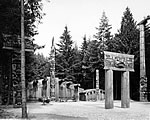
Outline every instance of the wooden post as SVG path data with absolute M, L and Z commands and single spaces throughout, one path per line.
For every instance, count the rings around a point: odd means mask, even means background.
M 65 80 L 65 101 L 66 103 L 68 99 L 68 95 L 67 86 L 67 82 Z
M 21 0 L 21 76 L 22 90 L 22 118 L 27 118 L 28 117 L 27 112 L 26 97 L 26 92 L 25 77 L 25 42 L 24 35 L 25 37 L 24 33 L 25 35 L 24 30 L 24 0 Z
M 113 102 L 113 72 L 110 68 L 109 70 L 105 70 L 105 109 L 110 109 L 114 107 Z
M 56 99 L 54 100 L 59 101 L 59 79 L 57 77 L 55 80 L 56 84 L 55 85 L 55 97 Z
M 129 92 L 129 71 L 125 71 L 127 72 L 122 72 L 121 77 L 121 107 L 124 108 L 129 108 L 130 106 L 130 99 L 129 95 L 130 97 Z
M 86 91 L 85 96 L 86 101 L 88 101 L 88 96 Z
M 79 85 L 77 85 L 77 102 L 79 102 L 79 96 L 80 98 L 79 93 Z

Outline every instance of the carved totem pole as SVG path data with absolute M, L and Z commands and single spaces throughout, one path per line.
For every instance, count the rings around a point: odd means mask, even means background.
M 149 15 L 147 18 L 143 20 L 138 24 L 140 28 L 140 101 L 147 101 L 147 78 L 146 74 L 145 59 L 145 31 L 144 33 L 145 24 L 146 24 L 148 19 L 150 19 Z
M 50 56 L 50 68 L 51 66 L 50 71 L 50 77 L 51 75 L 50 80 L 50 94 L 51 98 L 55 99 L 55 49 L 54 42 L 54 38 L 53 36 L 51 49 Z

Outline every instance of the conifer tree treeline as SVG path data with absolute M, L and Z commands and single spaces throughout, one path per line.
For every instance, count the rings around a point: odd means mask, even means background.
M 94 36 L 95 39 L 89 40 L 87 40 L 86 35 L 83 38 L 83 42 L 81 46 L 81 49 L 78 50 L 77 48 L 73 47 L 73 42 L 69 33 L 70 33 L 66 26 L 63 35 L 59 38 L 61 38 L 60 42 L 57 45 L 60 47 L 57 49 L 56 58 L 56 76 L 62 79 L 67 78 L 65 79 L 70 79 L 74 81 L 78 81 L 84 89 L 95 88 L 95 70 L 98 69 L 100 70 L 100 88 L 104 90 L 104 80 L 103 59 L 103 51 L 109 51 L 135 55 L 135 72 L 131 73 L 130 78 L 130 84 L 131 98 L 134 99 L 138 100 L 139 90 L 139 58 L 139 31 L 137 27 L 137 25 L 129 8 L 127 7 L 124 12 L 122 17 L 121 26 L 117 33 L 113 36 L 111 34 L 111 25 L 110 25 L 107 17 L 106 16 L 105 12 L 104 11 L 100 20 L 99 26 L 96 28 L 97 32 Z M 147 33 L 147 37 L 145 38 L 149 38 L 149 33 Z M 75 76 L 75 74 L 77 75 L 79 76 Z

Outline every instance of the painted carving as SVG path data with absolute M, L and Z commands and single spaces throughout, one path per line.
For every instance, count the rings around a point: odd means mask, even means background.
M 104 69 L 110 69 L 117 70 L 126 71 L 126 70 L 130 71 L 134 71 L 134 55 L 130 55 L 118 53 L 104 51 Z
M 20 107 L 21 105 L 22 100 L 20 99 L 22 99 L 21 94 L 22 96 L 21 89 L 21 62 L 20 57 L 21 59 L 20 54 L 21 53 L 14 53 L 12 57 L 12 76 L 13 90 L 13 101 L 14 107 Z
M 144 76 L 140 78 L 140 92 L 141 100 L 144 101 L 146 100 L 147 96 L 147 78 L 148 77 Z

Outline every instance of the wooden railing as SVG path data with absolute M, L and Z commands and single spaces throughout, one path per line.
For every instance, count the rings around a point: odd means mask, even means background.
M 85 90 L 79 93 L 80 97 L 80 100 L 83 101 L 96 101 L 97 99 L 97 90 L 95 89 L 89 89 Z M 98 94 L 98 100 L 104 100 L 105 98 L 105 91 L 101 89 L 99 89 Z

